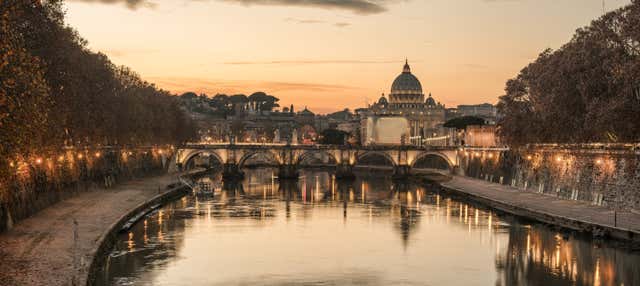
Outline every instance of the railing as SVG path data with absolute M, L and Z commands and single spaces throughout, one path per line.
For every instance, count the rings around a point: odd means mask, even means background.
M 237 148 L 265 149 L 274 148 L 290 148 L 295 149 L 318 150 L 338 149 L 347 150 L 364 150 L 371 151 L 396 150 L 400 149 L 405 150 L 454 150 L 460 147 L 456 146 L 430 146 L 428 145 L 424 146 L 402 145 L 370 145 L 366 146 L 344 145 L 333 145 L 315 144 L 311 145 L 305 144 L 293 144 L 271 143 L 236 143 L 232 144 L 228 142 L 222 143 L 188 143 L 183 146 L 183 148 L 199 149 L 211 149 L 222 148 L 226 149 Z

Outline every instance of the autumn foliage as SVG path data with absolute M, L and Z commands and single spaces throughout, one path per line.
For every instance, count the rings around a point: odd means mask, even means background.
M 633 0 L 630 5 L 609 13 L 594 21 L 588 26 L 577 30 L 571 41 L 557 50 L 547 50 L 541 53 L 537 59 L 526 67 L 514 78 L 508 81 L 505 88 L 506 94 L 500 97 L 499 109 L 503 117 L 500 123 L 500 131 L 504 141 L 514 145 L 530 143 L 575 143 L 598 142 L 640 142 L 640 0 Z
M 193 125 L 177 103 L 177 98 L 145 81 L 126 67 L 115 66 L 104 54 L 93 52 L 87 48 L 87 43 L 71 28 L 65 25 L 62 1 L 12 0 L 0 2 L 0 142 L 0 170 L 6 171 L 8 162 L 19 157 L 26 158 L 45 149 L 56 149 L 64 146 L 85 147 L 112 145 L 124 145 L 135 146 L 155 144 L 175 144 L 189 139 L 195 133 Z

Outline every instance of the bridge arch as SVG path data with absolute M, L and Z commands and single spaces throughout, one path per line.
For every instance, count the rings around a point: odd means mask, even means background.
M 439 152 L 423 152 L 418 155 L 413 161 L 410 168 L 422 168 L 435 169 L 446 170 L 451 171 L 454 166 L 453 162 L 449 158 L 449 157 Z
M 246 152 L 242 155 L 238 162 L 239 169 L 240 168 L 244 168 L 247 162 L 247 161 L 259 155 L 264 155 L 268 161 L 268 164 L 275 166 L 279 165 L 280 162 L 279 157 L 277 154 L 269 150 L 254 150 Z
M 311 150 L 303 152 L 299 155 L 296 161 L 296 165 L 304 165 L 305 160 L 314 159 L 318 160 L 322 160 L 321 158 L 313 157 L 319 155 L 325 156 L 328 159 L 327 162 L 322 161 L 322 164 L 333 164 L 333 165 L 337 164 L 337 160 L 335 156 L 329 152 L 328 152 L 324 150 Z
M 383 158 L 389 167 L 394 167 L 397 165 L 395 161 L 391 155 L 389 153 L 380 151 L 367 151 L 363 153 L 361 153 L 356 155 L 355 165 L 361 165 L 365 159 L 369 159 L 377 157 L 379 158 Z
M 188 167 L 192 160 L 196 157 L 201 155 L 205 155 L 212 156 L 217 160 L 220 165 L 223 165 L 225 162 L 219 154 L 213 150 L 192 150 L 192 151 L 188 153 L 184 156 L 182 161 L 180 162 L 185 168 Z

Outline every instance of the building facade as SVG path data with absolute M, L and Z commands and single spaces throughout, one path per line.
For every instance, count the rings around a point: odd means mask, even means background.
M 422 85 L 416 76 L 411 73 L 411 69 L 407 61 L 404 66 L 401 74 L 396 77 L 392 84 L 388 99 L 383 94 L 378 101 L 367 109 L 361 112 L 362 119 L 361 128 L 362 145 L 385 144 L 402 144 L 423 145 L 427 143 L 431 145 L 442 145 L 447 144 L 448 131 L 442 127 L 445 121 L 445 107 L 434 99 L 430 93 L 425 100 Z M 441 137 L 443 142 L 437 141 Z M 400 136 L 404 138 L 394 138 Z M 397 129 L 402 127 L 404 130 Z

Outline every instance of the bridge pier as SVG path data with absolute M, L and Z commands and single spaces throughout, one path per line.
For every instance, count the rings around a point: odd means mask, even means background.
M 403 180 L 409 178 L 410 174 L 410 166 L 406 165 L 396 165 L 398 166 L 394 166 L 394 170 L 393 177 L 391 177 L 395 180 Z
M 463 168 L 460 166 L 453 166 L 451 169 L 451 173 L 452 175 L 465 176 L 465 173 L 464 168 Z
M 223 172 L 222 176 L 224 181 L 239 181 L 243 179 L 244 179 L 244 172 L 239 168 L 238 164 L 234 163 L 225 163 L 223 166 Z
M 338 180 L 354 180 L 356 176 L 353 170 L 353 165 L 346 163 L 341 163 L 336 166 L 335 178 Z
M 299 177 L 299 173 L 298 166 L 294 164 L 279 164 L 278 178 L 282 180 L 297 180 Z

